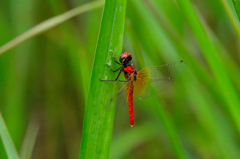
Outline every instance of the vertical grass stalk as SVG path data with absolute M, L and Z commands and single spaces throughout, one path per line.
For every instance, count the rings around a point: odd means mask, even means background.
M 240 25 L 238 21 L 237 20 L 237 19 L 233 13 L 233 12 L 227 0 L 220 0 L 221 3 L 226 13 L 229 18 L 232 25 L 234 29 L 235 30 L 238 37 L 240 40 Z M 238 1 L 240 0 L 235 0 Z
M 125 20 L 126 0 L 115 0 L 117 1 L 106 0 L 104 8 L 98 41 L 95 55 L 91 79 L 87 103 L 85 113 L 83 130 L 81 143 L 80 154 L 80 159 L 87 158 L 85 159 L 94 158 L 108 158 L 110 145 L 113 126 L 114 116 L 115 111 L 106 111 L 106 108 L 109 103 L 109 100 L 113 97 L 117 90 L 116 83 L 112 82 L 103 82 L 98 79 L 101 78 L 113 79 L 114 77 L 113 73 L 105 66 L 105 62 L 112 66 L 114 68 L 113 64 L 111 65 L 112 57 L 112 52 L 118 54 L 122 51 L 122 47 L 124 28 Z
M 0 111 L 0 136 L 2 141 L 8 157 L 10 159 L 19 159 L 19 157 L 13 143 L 11 138 L 9 134 L 6 126 L 2 116 Z
M 240 20 L 240 0 L 232 0 L 234 6 L 237 14 L 238 16 L 239 22 Z
M 239 97 L 229 78 L 229 77 L 218 52 L 213 44 L 210 40 L 198 18 L 189 0 L 177 0 L 177 1 L 185 19 L 190 27 L 197 40 L 200 47 L 202 51 L 203 55 L 208 63 L 214 76 L 214 79 L 222 95 L 228 106 L 229 112 L 230 112 L 238 130 L 238 133 L 240 133 L 240 119 L 239 115 L 240 113 L 239 106 L 240 100 L 239 102 Z

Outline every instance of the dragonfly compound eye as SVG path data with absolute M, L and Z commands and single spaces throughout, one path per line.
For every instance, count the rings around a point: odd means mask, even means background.
M 121 54 L 120 57 L 119 61 L 122 63 L 124 63 L 125 60 L 128 56 L 127 52 L 125 52 Z
M 132 59 L 132 55 L 130 55 L 132 54 L 128 55 L 128 61 L 131 61 Z

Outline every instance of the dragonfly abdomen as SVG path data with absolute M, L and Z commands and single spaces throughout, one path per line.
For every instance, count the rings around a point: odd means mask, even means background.
M 129 118 L 131 126 L 132 127 L 133 127 L 134 121 L 133 105 L 133 89 L 134 88 L 130 89 L 128 97 L 129 105 Z

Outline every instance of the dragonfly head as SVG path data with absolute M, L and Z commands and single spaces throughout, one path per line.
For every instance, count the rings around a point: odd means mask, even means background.
M 132 55 L 130 53 L 124 52 L 125 53 L 121 53 L 119 61 L 122 63 L 127 63 L 132 60 Z

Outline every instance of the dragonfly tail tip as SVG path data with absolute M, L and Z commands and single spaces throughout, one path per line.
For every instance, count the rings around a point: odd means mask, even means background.
M 133 127 L 133 124 L 131 124 L 131 127 Z

